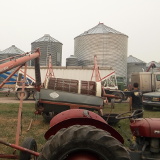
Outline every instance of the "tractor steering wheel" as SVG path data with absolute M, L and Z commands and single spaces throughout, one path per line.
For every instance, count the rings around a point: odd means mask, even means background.
M 135 118 L 133 119 L 140 118 L 137 116 L 143 115 L 143 109 L 138 109 L 132 112 L 130 111 L 131 112 L 127 112 L 117 115 L 115 118 L 119 120 L 124 119 L 131 118 Z

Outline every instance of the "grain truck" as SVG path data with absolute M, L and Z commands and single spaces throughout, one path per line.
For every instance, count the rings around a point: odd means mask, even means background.
M 133 83 L 137 82 L 138 84 L 139 82 L 139 88 L 143 93 L 150 92 L 160 91 L 160 72 L 134 72 L 136 73 L 132 73 L 131 76 L 131 84 L 133 87 Z

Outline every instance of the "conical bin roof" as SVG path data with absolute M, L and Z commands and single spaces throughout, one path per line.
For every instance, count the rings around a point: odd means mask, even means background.
M 38 42 L 57 42 L 62 43 L 52 37 L 48 34 L 45 34 L 44 36 L 40 38 L 33 42 L 31 43 Z
M 0 52 L 0 54 L 13 54 L 14 55 L 21 54 L 25 53 L 25 52 L 18 48 L 14 45 L 12 45 L 12 46 Z
M 124 36 L 124 34 L 118 31 L 117 31 L 114 29 L 107 26 L 102 23 L 99 23 L 99 24 L 92 28 L 87 31 L 86 31 L 78 36 L 82 36 L 92 34 L 96 34 L 100 33 L 104 34 L 109 33 L 119 34 L 123 34 Z

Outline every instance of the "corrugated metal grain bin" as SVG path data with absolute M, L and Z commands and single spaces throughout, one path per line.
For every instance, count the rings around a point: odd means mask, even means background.
M 57 40 L 53 38 L 48 34 L 45 34 L 44 36 L 35 41 L 31 43 L 31 51 L 33 52 L 38 48 L 39 48 L 41 53 L 40 60 L 40 66 L 47 66 L 47 61 L 48 55 L 52 55 L 52 64 L 55 66 L 61 66 L 62 62 L 62 46 L 63 44 Z M 32 66 L 34 65 L 34 61 L 31 62 Z
M 66 66 L 78 66 L 78 59 L 73 55 L 72 55 L 68 58 L 66 58 Z
M 113 68 L 118 76 L 126 77 L 127 75 L 127 56 L 128 40 L 128 36 L 125 35 L 111 28 L 106 26 L 102 23 L 99 23 L 98 25 L 89 30 L 74 38 L 74 56 L 78 57 L 79 65 L 88 66 L 89 66 L 93 65 L 94 59 L 94 55 L 97 55 L 97 62 L 99 66 L 109 66 Z

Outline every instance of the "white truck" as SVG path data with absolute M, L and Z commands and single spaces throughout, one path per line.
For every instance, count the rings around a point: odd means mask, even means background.
M 160 91 L 160 72 L 134 72 L 136 73 L 132 73 L 131 76 L 131 84 L 133 87 L 133 83 L 137 82 L 139 84 L 139 88 L 143 93 L 150 92 Z

